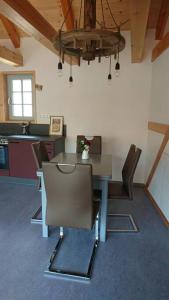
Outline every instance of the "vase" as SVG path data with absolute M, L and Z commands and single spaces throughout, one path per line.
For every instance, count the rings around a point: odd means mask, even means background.
M 82 159 L 88 159 L 89 157 L 89 151 L 87 150 L 83 150 L 82 155 Z

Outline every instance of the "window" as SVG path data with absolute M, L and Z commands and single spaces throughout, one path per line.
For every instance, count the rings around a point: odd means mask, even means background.
M 8 104 L 9 120 L 33 120 L 34 118 L 34 108 L 33 81 L 33 75 L 31 74 L 13 74 L 11 75 L 7 75 L 8 97 Z

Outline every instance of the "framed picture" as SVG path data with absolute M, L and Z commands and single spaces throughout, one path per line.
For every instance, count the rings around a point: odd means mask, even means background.
M 50 116 L 50 135 L 62 135 L 63 133 L 63 127 L 64 117 L 62 116 Z

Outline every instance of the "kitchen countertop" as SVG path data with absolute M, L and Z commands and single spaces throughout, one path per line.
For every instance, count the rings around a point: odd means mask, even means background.
M 63 136 L 57 136 L 53 135 L 52 137 L 52 135 L 48 136 L 36 135 L 1 135 L 5 137 L 10 141 L 11 140 L 17 140 L 15 139 L 22 140 L 30 140 L 45 141 L 55 141 L 61 138 L 66 138 Z

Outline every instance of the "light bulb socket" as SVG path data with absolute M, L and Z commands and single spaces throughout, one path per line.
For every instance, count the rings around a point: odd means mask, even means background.
M 58 70 L 62 70 L 62 63 L 60 61 L 58 64 Z
M 72 83 L 73 81 L 73 77 L 71 75 L 69 78 L 69 82 Z
M 112 75 L 110 73 L 108 76 L 108 80 L 111 80 L 112 79 Z
M 120 70 L 120 63 L 118 61 L 115 66 L 115 70 L 117 71 Z

